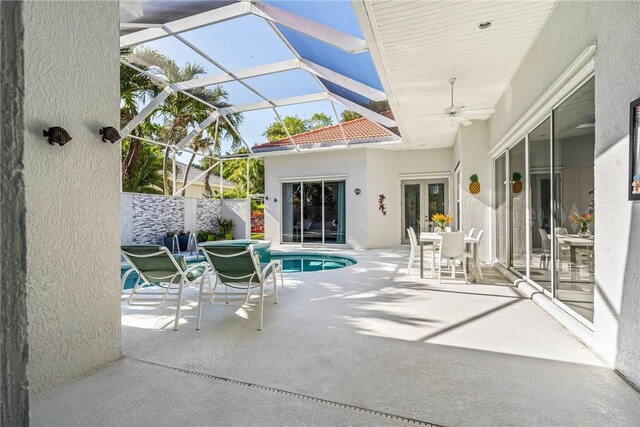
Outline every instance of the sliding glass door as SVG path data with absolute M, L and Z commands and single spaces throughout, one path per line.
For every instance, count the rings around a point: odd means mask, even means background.
M 494 160 L 494 251 L 496 260 L 536 285 L 557 303 L 582 321 L 593 322 L 595 247 L 594 179 L 595 125 L 594 78 L 591 78 L 552 108 L 548 116 L 539 124 L 521 130 L 524 137 Z
M 593 321 L 593 303 L 595 282 L 594 273 L 595 257 L 593 236 L 595 231 L 594 212 L 594 174 L 595 128 L 594 82 L 592 78 L 588 83 L 581 87 L 563 102 L 553 111 L 554 132 L 553 136 L 554 142 L 553 160 L 556 180 L 554 188 L 555 228 L 554 248 L 556 297 L 564 304 L 590 321 Z M 574 216 L 587 218 L 587 230 L 582 237 L 580 224 L 571 220 Z
M 306 182 L 282 183 L 282 243 L 346 244 L 345 181 L 309 181 Z
M 529 182 L 528 188 L 530 204 L 530 212 L 531 238 L 529 254 L 531 279 L 551 293 L 551 226 L 552 222 L 551 213 L 551 164 L 550 160 L 551 138 L 551 122 L 548 118 L 528 134 Z
M 511 176 L 510 201 L 510 257 L 511 263 L 510 267 L 522 275 L 526 275 L 526 236 L 528 224 L 528 218 L 526 212 L 526 191 L 517 191 L 514 175 L 519 174 L 526 169 L 526 146 L 524 138 L 514 146 L 510 151 L 509 160 Z
M 494 183 L 495 187 L 494 206 L 495 240 L 495 253 L 496 259 L 504 265 L 507 265 L 507 200 L 507 186 L 509 182 L 507 179 L 506 162 L 506 154 L 503 154 L 494 161 Z

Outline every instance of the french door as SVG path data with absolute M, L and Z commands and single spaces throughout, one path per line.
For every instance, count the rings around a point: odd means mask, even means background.
M 402 243 L 410 243 L 406 229 L 412 226 L 416 232 L 433 231 L 433 224 L 431 220 L 432 215 L 436 213 L 443 213 L 447 214 L 449 212 L 448 183 L 447 179 L 423 179 L 419 180 L 406 180 L 402 181 L 402 235 Z

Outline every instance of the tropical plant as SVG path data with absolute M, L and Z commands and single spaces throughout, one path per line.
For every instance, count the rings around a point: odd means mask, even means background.
M 154 97 L 159 93 L 159 89 L 148 76 L 137 71 L 126 65 L 120 64 L 120 91 L 121 97 L 120 120 L 121 127 L 123 127 L 133 119 L 139 113 L 139 105 L 143 105 L 150 99 Z M 122 168 L 122 174 L 123 180 L 127 180 L 138 162 L 141 141 L 137 139 L 133 139 L 128 145 L 125 153 L 123 157 Z M 150 117 L 142 124 L 129 132 L 134 135 L 140 136 L 140 126 L 150 123 Z M 122 49 L 121 55 L 127 55 L 131 53 L 131 49 Z
M 390 110 L 390 106 L 387 100 L 383 101 L 371 101 L 367 104 L 363 106 L 375 112 L 380 113 L 386 112 Z M 344 110 L 341 114 L 341 122 L 346 122 L 357 119 L 363 116 L 358 113 L 351 110 Z
M 225 217 L 218 216 L 215 220 L 217 230 L 220 235 L 225 236 L 231 233 L 235 224 L 233 219 Z
M 247 161 L 249 168 L 249 194 L 262 194 L 264 191 L 264 163 L 263 159 L 250 158 L 246 159 L 239 159 L 225 160 L 223 170 L 223 175 L 224 179 L 233 182 L 235 186 L 232 197 L 236 198 L 241 198 L 248 197 L 247 192 Z M 241 148 L 233 154 L 248 154 L 247 148 Z
M 162 140 L 169 146 L 165 148 L 162 171 L 165 194 L 169 194 L 168 162 L 171 146 L 176 144 L 186 136 L 190 128 L 192 128 L 218 108 L 229 107 L 228 95 L 221 87 L 217 86 L 213 88 L 198 88 L 190 91 L 199 100 L 180 92 L 174 94 L 158 107 L 157 111 L 164 120 L 164 128 L 162 134 Z M 127 56 L 129 60 L 142 65 L 159 80 L 169 84 L 194 79 L 204 74 L 206 70 L 202 65 L 189 63 L 180 68 L 176 62 L 155 50 L 144 48 L 137 48 Z M 226 116 L 226 120 L 220 120 L 214 144 L 218 143 L 225 138 L 231 138 L 233 145 L 238 146 L 241 138 L 232 130 L 242 122 L 242 116 L 238 114 Z M 188 169 L 192 163 L 195 156 L 192 156 Z M 202 138 L 197 143 L 202 143 Z
M 137 156 L 138 160 L 126 176 L 122 177 L 122 191 L 129 192 L 142 193 L 163 194 L 162 165 L 162 155 L 160 147 L 148 144 L 139 144 Z M 127 139 L 122 142 L 122 154 L 126 159 L 126 155 L 130 150 L 131 139 Z

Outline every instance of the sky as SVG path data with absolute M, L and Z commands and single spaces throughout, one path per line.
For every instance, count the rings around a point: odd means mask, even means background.
M 242 17 L 182 33 L 182 36 L 228 70 L 233 71 L 296 58 L 294 54 L 263 19 L 253 15 Z M 353 55 L 283 27 L 278 28 L 302 57 L 368 84 L 381 89 L 378 76 L 368 53 Z M 285 1 L 269 0 L 265 2 L 361 38 L 362 33 L 352 8 L 350 1 L 323 1 L 311 0 Z M 293 70 L 244 80 L 267 98 L 272 99 L 323 92 L 322 88 L 310 74 L 302 70 Z M 204 65 L 207 74 L 217 74 L 223 72 L 208 60 L 173 37 L 167 37 L 142 45 L 161 52 L 175 61 L 180 67 L 190 62 Z M 275 113 L 270 109 L 243 113 L 244 120 L 238 131 L 249 146 L 267 141 L 262 134 L 267 126 L 275 120 Z M 315 112 L 322 112 L 333 118 L 335 124 L 338 120 L 329 100 L 278 108 L 280 116 L 295 115 L 308 120 Z M 236 81 L 221 85 L 229 94 L 228 103 L 241 104 L 260 102 L 261 98 Z M 338 115 L 346 108 L 335 103 Z M 185 153 L 180 157 L 181 162 L 187 160 L 189 155 Z M 223 144 L 223 151 L 229 150 L 228 144 Z

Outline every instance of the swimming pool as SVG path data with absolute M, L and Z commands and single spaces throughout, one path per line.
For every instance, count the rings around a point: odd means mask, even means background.
M 342 255 L 311 252 L 291 252 L 273 251 L 260 246 L 260 263 L 266 263 L 272 260 L 280 260 L 282 264 L 284 273 L 294 273 L 315 272 L 332 270 L 346 267 L 357 264 L 356 260 L 350 257 Z M 125 283 L 123 289 L 132 289 L 138 278 L 136 273 L 132 272 L 127 278 Z M 198 262 L 196 255 L 186 256 L 186 264 L 192 264 Z M 121 265 L 121 278 L 131 268 L 128 264 Z M 203 262 L 204 256 L 200 255 L 199 260 Z M 241 242 L 234 245 L 241 245 L 244 243 Z

